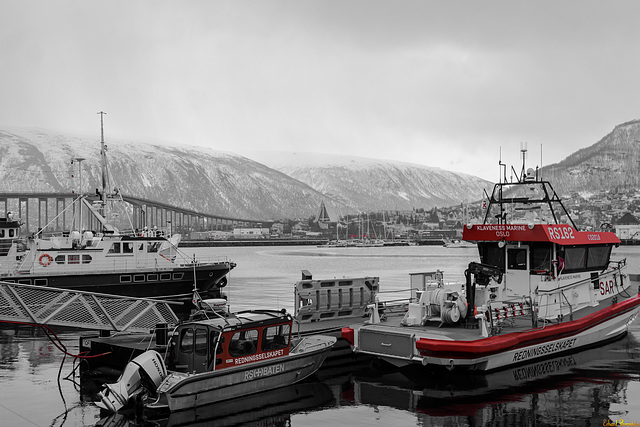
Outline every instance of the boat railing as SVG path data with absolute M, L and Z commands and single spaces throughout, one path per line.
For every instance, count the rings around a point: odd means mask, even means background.
M 572 289 L 576 287 L 584 284 L 593 282 L 600 279 L 601 277 L 611 275 L 613 272 L 613 276 L 617 278 L 618 274 L 622 278 L 622 269 L 626 267 L 627 262 L 625 257 L 625 259 L 618 261 L 610 261 L 610 264 L 615 264 L 614 266 L 610 266 L 609 269 L 606 269 L 597 276 L 591 277 L 556 288 L 544 290 L 538 290 L 537 293 L 542 295 L 547 294 L 559 293 L 563 291 Z
M 132 237 L 164 237 L 168 238 L 172 236 L 172 232 L 173 230 L 167 227 L 155 227 L 150 229 L 146 227 L 142 229 L 131 229 L 119 231 L 121 235 Z
M 13 322 L 109 331 L 147 333 L 159 324 L 177 324 L 179 320 L 170 306 L 180 303 L 144 298 L 136 298 L 39 286 L 5 282 L 0 282 L 0 304 L 3 308 L 0 318 L 2 322 Z
M 613 286 L 616 294 L 624 293 L 625 288 L 622 270 L 626 267 L 627 262 L 626 258 L 619 261 L 611 261 L 609 267 L 596 276 L 591 277 L 559 287 L 552 289 L 540 289 L 536 290 L 536 300 L 535 302 L 539 313 L 544 306 L 545 310 L 544 316 L 537 316 L 545 319 L 549 319 L 549 309 L 554 307 L 559 309 L 558 317 L 561 318 L 565 315 L 562 311 L 564 305 L 568 307 L 570 320 L 573 320 L 573 313 L 575 308 L 568 299 L 567 293 L 585 285 L 599 283 L 603 277 L 611 277 Z M 595 307 L 598 303 L 591 293 L 590 298 L 590 304 Z M 550 301 L 552 297 L 559 297 L 563 303 L 556 302 L 552 303 Z
M 66 259 L 64 264 L 58 264 L 53 255 L 51 261 L 48 265 L 43 265 L 37 256 L 26 256 L 15 262 L 13 271 L 17 272 L 17 275 L 37 272 L 43 276 L 60 274 L 64 267 L 64 274 L 110 273 L 123 270 L 133 270 L 143 268 L 160 272 L 169 271 L 178 267 L 190 267 L 215 264 L 231 264 L 229 257 L 198 257 L 194 263 L 193 259 L 181 259 L 177 258 L 173 261 L 168 257 L 161 257 L 138 258 L 131 256 L 98 257 L 91 251 L 78 250 L 79 259 L 74 263 L 70 263 Z M 92 258 L 85 258 L 81 255 L 87 255 Z

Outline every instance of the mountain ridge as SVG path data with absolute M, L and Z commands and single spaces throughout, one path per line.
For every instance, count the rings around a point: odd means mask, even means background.
M 332 184 L 327 176 L 336 172 L 323 166 L 306 172 L 317 177 L 315 183 L 322 186 L 323 191 L 287 174 L 285 170 L 277 170 L 239 154 L 183 144 L 167 145 L 108 138 L 106 143 L 111 176 L 117 177 L 110 187 L 119 187 L 124 194 L 184 207 L 188 209 L 213 215 L 258 220 L 269 220 L 285 218 L 306 218 L 314 216 L 322 201 L 332 204 L 345 214 L 371 210 L 410 210 L 416 207 L 427 208 L 457 204 L 464 200 L 447 195 L 455 193 L 459 187 L 470 189 L 462 175 L 440 170 L 439 175 L 425 175 L 429 168 L 416 165 L 404 166 L 397 162 L 360 158 L 361 163 L 374 162 L 378 165 L 374 171 L 363 165 L 358 176 L 346 170 Z M 82 157 L 82 190 L 101 187 L 100 144 L 96 137 L 50 131 L 39 128 L 14 128 L 0 127 L 0 191 L 78 191 L 77 165 L 72 165 L 70 159 Z M 391 198 L 388 193 L 389 188 L 395 193 Z M 325 191 L 333 185 L 335 191 Z M 418 185 L 407 182 L 416 181 Z
M 565 194 L 584 191 L 603 190 L 619 187 L 631 188 L 640 186 L 640 178 L 637 173 L 640 160 L 640 120 L 631 120 L 615 126 L 613 130 L 592 145 L 579 150 L 557 163 L 542 167 L 542 173 L 545 178 L 553 182 L 555 187 Z

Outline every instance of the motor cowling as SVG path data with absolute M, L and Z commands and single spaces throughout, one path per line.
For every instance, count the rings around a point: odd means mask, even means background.
M 159 353 L 153 350 L 149 350 L 138 356 L 128 363 L 123 372 L 116 383 L 104 385 L 103 390 L 98 393 L 99 400 L 95 403 L 100 408 L 115 412 L 128 404 L 131 399 L 147 388 L 152 392 L 154 392 L 167 375 L 167 369 Z

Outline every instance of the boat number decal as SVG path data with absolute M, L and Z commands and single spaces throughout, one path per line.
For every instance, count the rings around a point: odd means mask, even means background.
M 565 350 L 572 348 L 576 342 L 576 338 L 571 338 L 573 339 L 569 339 L 548 344 L 542 345 L 525 350 L 519 351 L 514 353 L 513 362 L 525 360 L 534 357 L 542 356 L 547 354 Z
M 599 283 L 600 291 L 601 295 L 605 295 L 607 294 L 614 293 L 614 285 L 613 280 L 609 280 L 608 282 L 604 281 L 600 281 Z
M 260 353 L 248 356 L 240 357 L 234 359 L 234 365 L 240 365 L 249 362 L 253 362 L 272 358 L 284 355 L 284 349 L 277 350 L 263 353 Z
M 267 376 L 269 376 L 284 372 L 285 370 L 284 364 L 277 364 L 261 368 L 253 369 L 246 371 L 244 378 L 245 381 Z
M 554 239 L 563 240 L 574 239 L 574 232 L 573 228 L 566 226 L 549 226 L 548 230 L 550 237 Z

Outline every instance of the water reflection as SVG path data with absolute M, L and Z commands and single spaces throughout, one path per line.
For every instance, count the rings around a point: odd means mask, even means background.
M 145 420 L 138 414 L 121 414 L 103 418 L 98 425 L 114 427 L 148 425 L 160 426 L 237 425 L 326 425 L 328 420 L 337 419 L 344 425 L 380 424 L 380 412 L 402 410 L 404 424 L 411 418 L 414 425 L 461 425 L 465 426 L 488 425 L 601 425 L 607 420 L 612 423 L 623 418 L 630 422 L 640 422 L 639 414 L 623 409 L 636 400 L 626 394 L 630 383 L 640 383 L 640 357 L 638 341 L 631 336 L 609 345 L 485 375 L 473 375 L 442 371 L 380 369 L 368 359 L 354 366 L 336 365 L 321 368 L 314 380 L 273 391 L 170 415 L 166 420 Z
M 610 411 L 610 402 L 626 402 L 626 391 L 630 382 L 638 382 L 640 378 L 640 355 L 638 351 L 638 342 L 632 338 L 627 339 L 601 347 L 485 375 L 467 375 L 441 371 L 437 374 L 415 370 L 390 372 L 380 375 L 370 369 L 356 373 L 352 381 L 353 404 L 391 406 L 416 413 L 419 420 L 433 422 L 432 416 L 457 425 L 493 425 L 497 424 L 518 425 L 602 425 L 603 420 L 617 420 L 629 414 L 625 411 Z
M 0 368 L 11 370 L 19 359 L 27 359 L 31 367 L 36 367 L 45 364 L 49 364 L 54 362 L 59 354 L 57 350 L 50 340 L 40 332 L 39 328 L 24 327 L 22 328 L 8 328 L 0 329 Z
M 125 413 L 105 416 L 96 426 L 109 427 L 139 426 L 144 425 L 163 427 L 176 426 L 213 426 L 266 425 L 274 426 L 281 425 L 291 425 L 290 418 L 291 414 L 304 411 L 318 410 L 334 404 L 334 397 L 329 387 L 322 382 L 315 380 L 292 385 L 269 392 L 262 393 L 238 399 L 169 414 L 167 418 L 159 419 L 146 419 L 140 414 Z

